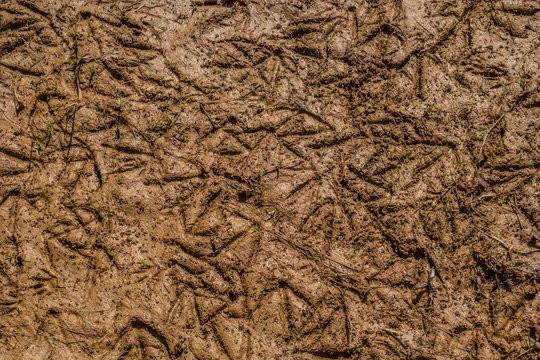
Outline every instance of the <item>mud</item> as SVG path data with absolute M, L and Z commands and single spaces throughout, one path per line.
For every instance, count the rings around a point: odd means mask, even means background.
M 540 142 L 540 2 L 533 0 L 475 1 L 406 0 L 268 1 L 118 1 L 0 1 L 0 359 L 514 359 L 537 359 L 538 353 L 530 339 L 539 341 L 540 219 L 539 188 Z

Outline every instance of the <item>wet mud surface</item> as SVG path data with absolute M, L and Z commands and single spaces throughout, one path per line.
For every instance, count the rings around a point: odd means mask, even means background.
M 532 0 L 472 1 L 389 0 L 335 1 L 35 1 L 0 1 L 0 359 L 525 359 L 536 359 L 540 319 L 538 285 L 540 275 L 539 168 L 540 160 L 540 2 Z

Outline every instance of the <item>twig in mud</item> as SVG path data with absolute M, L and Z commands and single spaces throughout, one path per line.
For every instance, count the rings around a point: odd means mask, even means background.
M 46 56 L 42 56 L 42 57 L 32 64 L 29 68 L 30 69 L 31 69 L 36 65 L 42 61 L 45 57 Z
M 119 126 L 119 120 L 117 116 L 116 123 L 116 133 L 115 131 L 116 140 L 119 142 L 121 142 L 121 136 Z
M 521 255 L 529 255 L 531 254 L 540 252 L 540 249 L 535 249 L 537 250 L 534 250 L 526 252 L 520 252 Z
M 437 203 L 442 199 L 456 186 L 457 182 L 453 182 L 455 183 L 453 184 L 438 198 L 436 202 Z
M 484 136 L 482 144 L 480 148 L 479 155 L 482 155 L 483 153 L 483 149 L 487 140 L 488 137 L 493 130 L 504 117 L 504 114 L 502 114 L 489 130 L 487 132 Z
M 412 15 L 413 20 L 419 25 L 427 32 L 433 37 L 434 37 L 434 34 L 426 28 L 413 16 Z
M 398 342 L 398 344 L 404 348 L 405 350 L 409 351 L 409 349 L 399 338 L 396 333 L 388 329 L 383 329 L 384 332 L 389 335 Z
M 532 354 L 532 351 L 536 350 L 540 350 L 540 342 L 533 338 L 529 336 L 528 335 L 525 339 L 527 342 L 528 350 L 520 354 L 516 357 L 514 359 L 516 360 L 528 354 Z
M 75 336 L 74 334 L 84 335 L 86 336 L 91 335 L 93 334 L 90 334 L 74 331 L 68 328 L 64 321 L 60 319 L 59 319 L 63 324 L 63 326 L 58 324 L 52 323 L 55 325 L 69 332 L 69 333 L 73 338 L 77 344 L 87 355 L 91 356 L 90 352 L 87 350 Z
M 164 4 L 155 5 L 151 6 L 147 5 L 143 4 L 144 5 L 141 5 L 132 11 L 136 12 L 143 8 L 151 9 L 156 8 L 162 7 L 166 5 Z M 126 8 L 126 10 L 131 10 L 131 9 L 134 5 L 131 6 Z M 176 2 L 174 2 L 175 7 L 176 6 Z
M 172 308 L 171 309 L 169 313 L 167 318 L 167 322 L 169 322 L 180 301 L 180 297 L 179 297 Z
M 200 109 L 202 113 L 206 116 L 208 120 L 211 124 L 214 130 L 216 127 L 210 117 L 207 113 L 203 105 L 204 104 L 200 104 Z
M 13 123 L 7 116 L 3 110 L 0 110 L 0 112 L 1 112 L 3 116 L 6 120 L 7 121 L 11 123 Z
M 71 118 L 72 120 L 72 125 L 70 135 L 70 139 L 68 147 L 67 156 L 69 156 L 71 145 L 72 147 L 72 143 L 74 130 L 75 117 L 76 113 L 80 108 L 81 107 L 77 104 L 73 104 L 73 107 L 71 111 L 69 112 L 68 119 Z
M 500 243 L 507 251 L 511 251 L 511 247 L 510 247 L 500 239 L 490 234 L 485 232 L 482 230 L 480 230 L 481 233 L 487 237 Z

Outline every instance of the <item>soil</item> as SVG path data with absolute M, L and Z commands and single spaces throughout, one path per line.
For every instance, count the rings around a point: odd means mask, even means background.
M 537 359 L 540 342 L 540 87 L 540 3 L 536 0 L 325 0 L 72 1 L 62 0 L 2 0 L 0 4 L 0 359 Z

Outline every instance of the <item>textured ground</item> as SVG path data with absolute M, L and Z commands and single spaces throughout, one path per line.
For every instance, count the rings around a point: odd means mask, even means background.
M 540 341 L 540 197 L 540 3 L 536 0 L 357 0 L 131 1 L 2 0 L 0 8 L 0 359 L 455 359 L 537 359 L 532 340 Z

